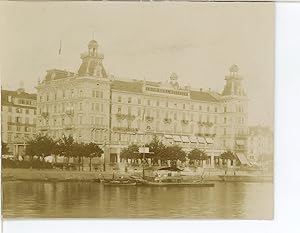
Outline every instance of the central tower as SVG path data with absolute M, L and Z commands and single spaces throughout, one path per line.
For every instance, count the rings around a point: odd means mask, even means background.
M 99 53 L 98 50 L 99 45 L 98 45 L 97 41 L 93 40 L 91 40 L 88 44 L 88 51 L 82 54 L 81 55 L 82 63 L 78 71 L 78 75 L 81 76 L 91 76 L 99 78 L 107 78 L 107 75 L 102 62 L 104 58 L 104 55 Z

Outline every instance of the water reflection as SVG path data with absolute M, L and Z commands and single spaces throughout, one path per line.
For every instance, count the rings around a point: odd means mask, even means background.
M 4 217 L 82 217 L 86 218 L 93 217 L 122 218 L 209 218 L 217 219 L 226 218 L 261 219 L 271 219 L 273 216 L 273 185 L 270 183 L 216 183 L 215 188 L 179 187 L 106 187 L 96 183 L 64 182 L 57 183 L 37 182 L 13 182 L 3 182 L 3 209 Z

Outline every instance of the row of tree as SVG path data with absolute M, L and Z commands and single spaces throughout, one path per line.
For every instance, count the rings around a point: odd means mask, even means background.
M 103 151 L 97 144 L 93 143 L 79 143 L 74 140 L 72 136 L 64 137 L 60 139 L 56 140 L 48 136 L 38 135 L 34 138 L 27 142 L 26 151 L 25 150 L 26 155 L 30 156 L 31 162 L 36 155 L 41 161 L 45 161 L 45 157 L 52 155 L 54 155 L 56 160 L 57 156 L 64 156 L 67 160 L 67 166 L 69 163 L 69 158 L 78 158 L 79 164 L 79 170 L 81 165 L 83 170 L 83 158 L 90 158 L 90 171 L 92 168 L 92 158 L 97 157 L 102 157 Z
M 145 159 L 146 161 L 150 158 L 151 164 L 157 164 L 159 159 L 163 163 L 169 160 L 172 164 L 176 164 L 177 161 L 185 162 L 188 157 L 190 163 L 194 164 L 199 163 L 203 163 L 203 161 L 207 161 L 209 158 L 205 151 L 196 148 L 192 150 L 187 154 L 182 148 L 177 145 L 167 146 L 162 143 L 157 137 L 154 137 L 151 143 L 144 145 L 149 148 L 150 153 L 142 154 L 144 153 L 139 153 L 139 146 L 135 144 L 130 145 L 126 148 L 122 150 L 120 155 L 121 159 L 128 161 L 128 159 L 133 160 L 135 163 L 138 159 L 142 160 Z M 219 156 L 219 160 L 220 159 L 225 162 L 229 160 L 232 161 L 237 159 L 234 153 L 230 151 L 226 151 Z

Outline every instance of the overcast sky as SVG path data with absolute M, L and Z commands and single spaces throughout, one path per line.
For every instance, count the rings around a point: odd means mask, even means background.
M 34 91 L 38 79 L 44 77 L 46 69 L 61 68 L 77 72 L 81 61 L 79 55 L 87 49 L 87 43 L 94 37 L 100 45 L 100 52 L 104 54 L 104 64 L 108 72 L 117 76 L 130 78 L 163 81 L 167 79 L 172 72 L 176 72 L 182 84 L 188 84 L 195 88 L 210 88 L 221 92 L 224 84 L 224 77 L 228 72 L 228 68 L 233 64 L 237 64 L 244 79 L 244 84 L 249 97 L 249 123 L 273 125 L 274 53 L 274 8 L 272 3 L 148 3 L 53 2 L 22 2 L 18 3 L 10 2 L 2 2 L 0 10 L 1 34 L 0 39 L 1 51 L 1 82 L 4 89 L 13 89 L 19 87 L 22 80 L 27 91 Z M 58 55 L 60 40 L 62 41 L 62 55 Z

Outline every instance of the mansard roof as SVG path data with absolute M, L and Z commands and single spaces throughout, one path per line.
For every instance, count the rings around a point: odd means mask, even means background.
M 117 80 L 113 80 L 111 84 L 111 89 L 114 90 L 124 91 L 136 93 L 143 93 L 143 81 L 129 81 Z
M 54 80 L 62 79 L 73 76 L 76 74 L 74 72 L 70 72 L 65 70 L 53 69 L 52 70 L 48 70 L 45 78 L 45 81 L 49 81 Z
M 190 98 L 194 100 L 204 101 L 211 102 L 219 102 L 219 94 L 215 92 L 199 91 L 190 91 Z

